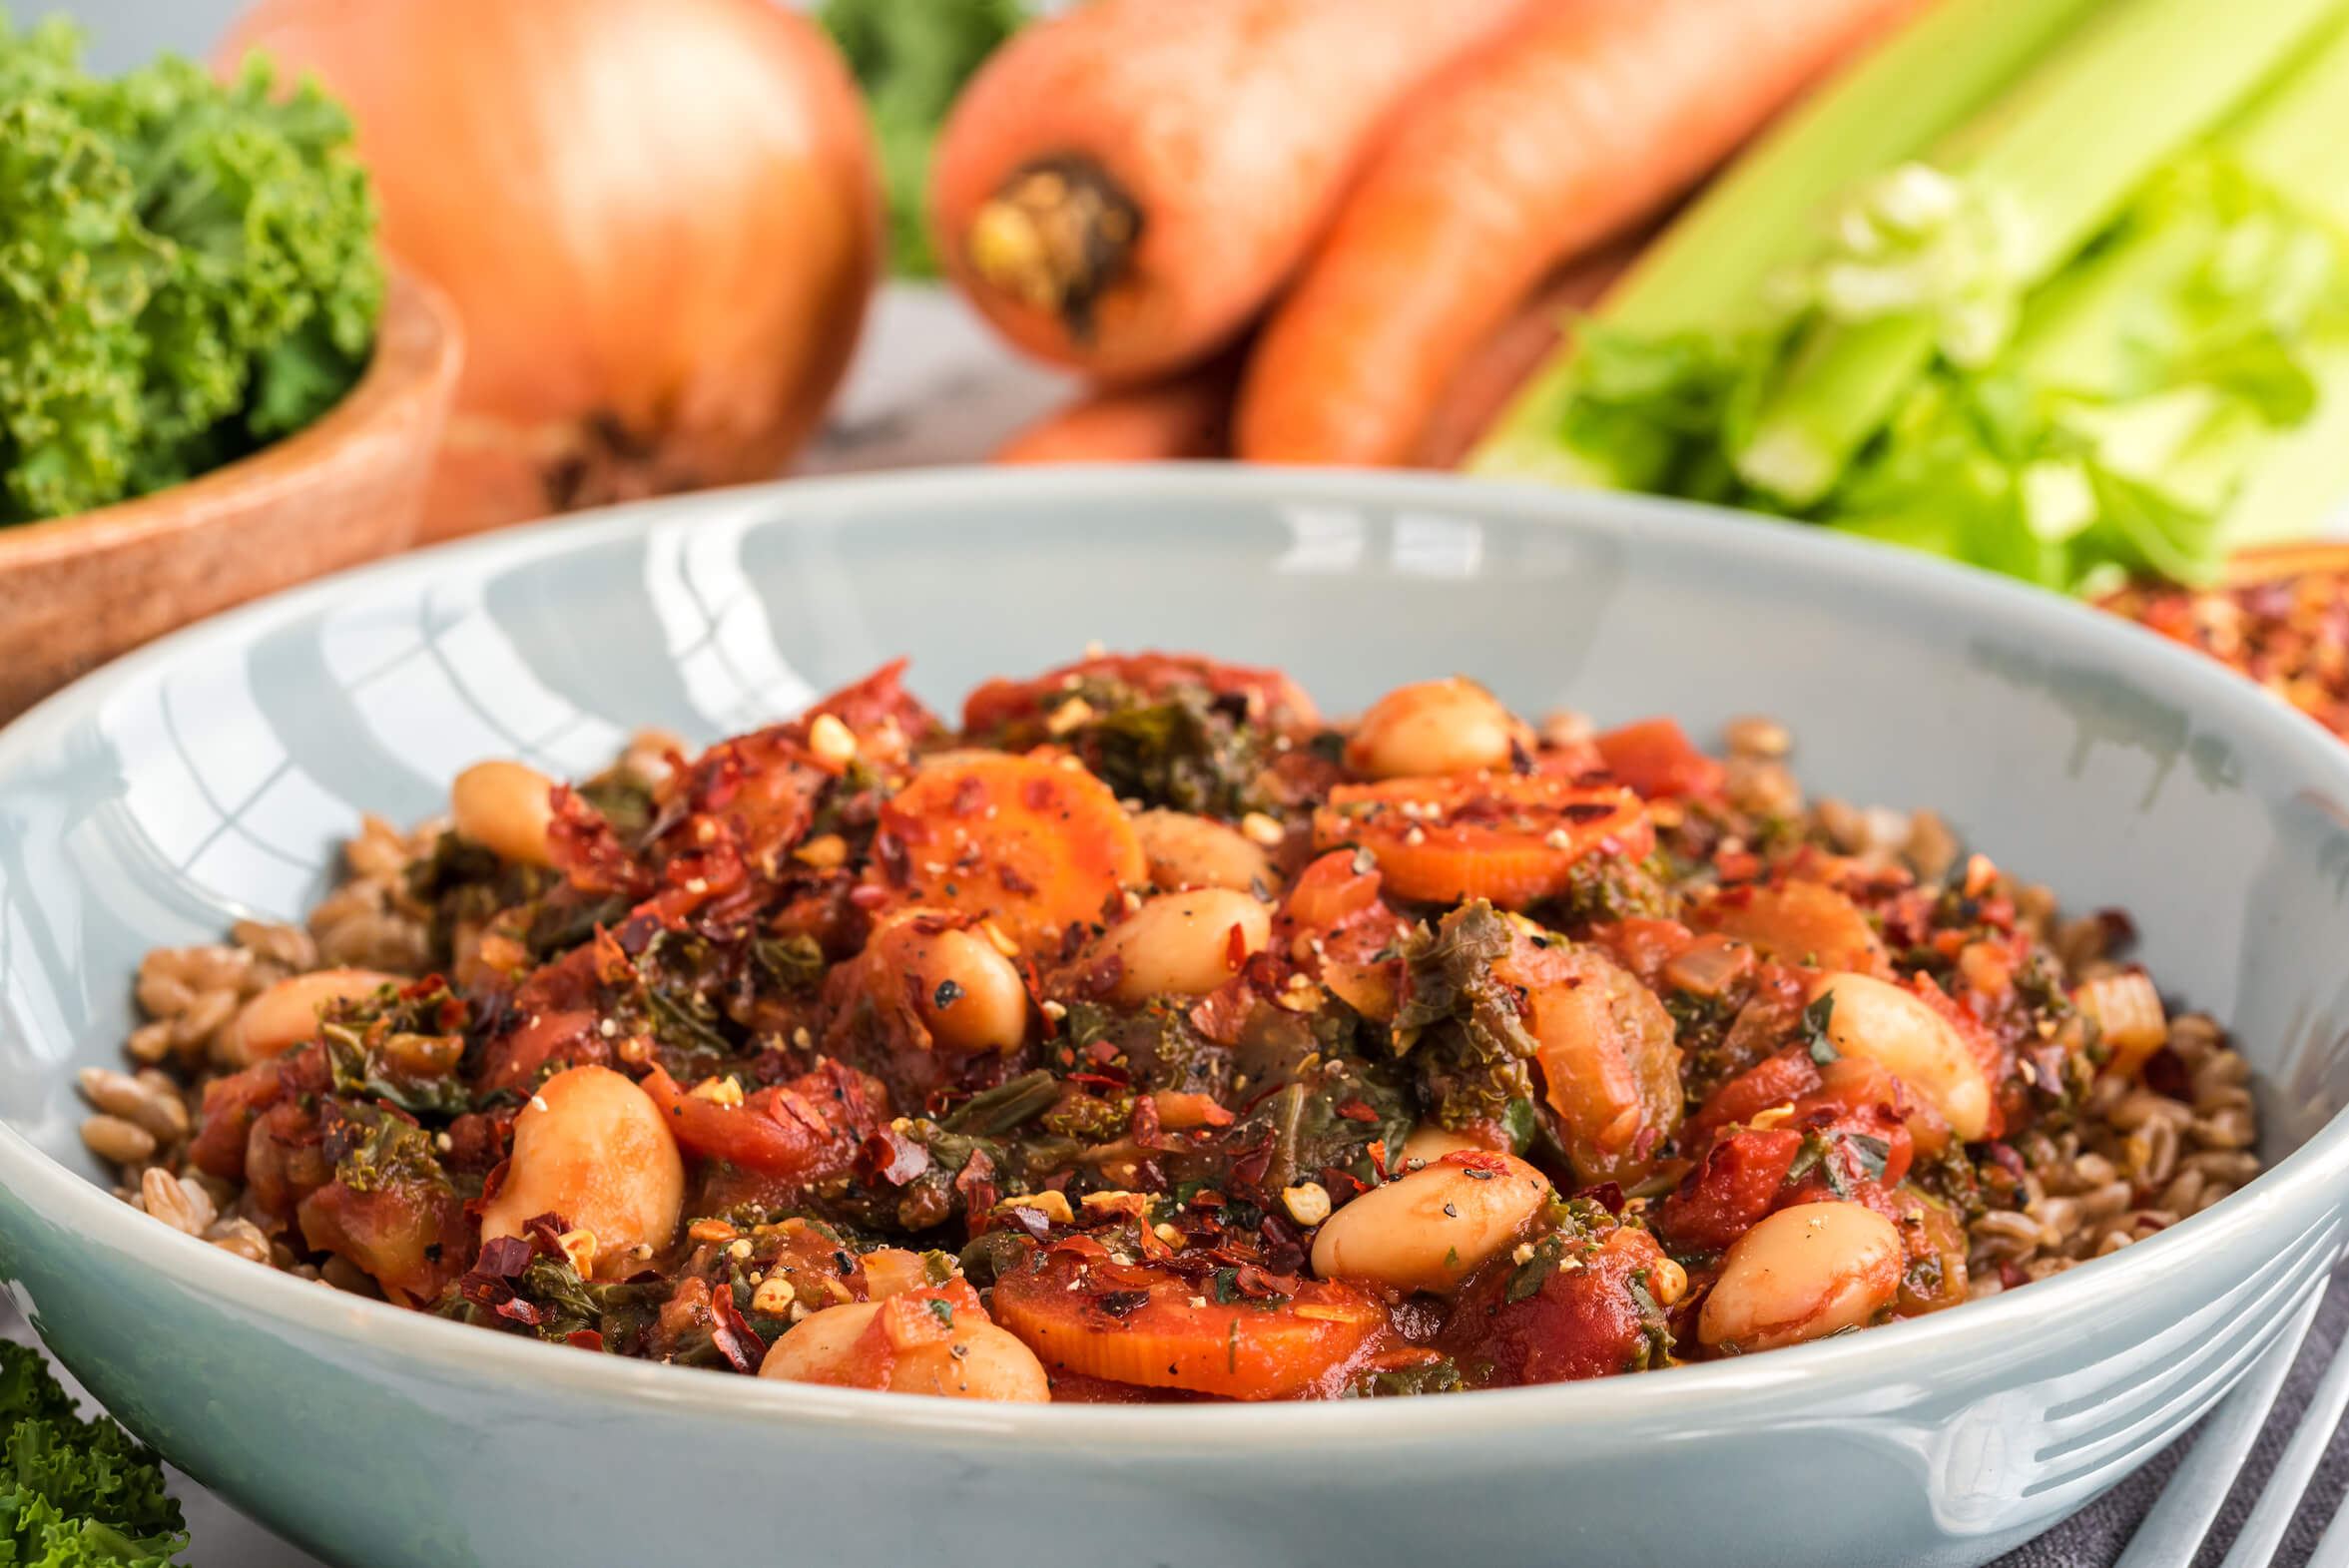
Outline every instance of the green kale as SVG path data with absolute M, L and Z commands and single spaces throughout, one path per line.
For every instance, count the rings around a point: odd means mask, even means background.
M 324 1152 L 334 1162 L 335 1180 L 354 1193 L 362 1194 L 418 1186 L 448 1188 L 449 1180 L 435 1153 L 431 1134 L 415 1123 L 378 1105 L 328 1100 L 324 1110 Z
M 1447 1357 L 1416 1366 L 1362 1374 L 1348 1385 L 1340 1397 L 1384 1397 L 1419 1396 L 1463 1391 L 1468 1386 L 1456 1363 Z
M 70 514 L 164 488 L 252 452 L 319 417 L 356 382 L 370 353 L 385 286 L 372 200 L 345 115 L 312 87 L 277 98 L 267 66 L 255 62 L 227 85 L 188 60 L 166 57 L 109 82 L 82 73 L 79 34 L 57 19 L 20 34 L 0 19 L 0 524 Z
M 1478 1119 L 1503 1119 L 1511 1102 L 1530 1100 L 1534 1090 L 1528 1066 L 1537 1045 L 1520 1020 L 1517 992 L 1493 974 L 1491 965 L 1508 951 L 1514 938 L 1502 915 L 1480 899 L 1454 911 L 1433 927 L 1424 924 L 1402 943 L 1408 977 L 1395 1022 L 1396 1049 L 1416 1077 L 1425 1103 L 1439 1124 L 1455 1129 Z
M 1272 756 L 1270 737 L 1245 719 L 1245 704 L 1217 697 L 1204 686 L 1181 686 L 1156 696 L 1145 696 L 1119 683 L 1094 679 L 1080 684 L 1062 702 L 1080 701 L 1090 717 L 1056 737 L 1121 797 L 1190 812 L 1232 817 L 1266 805 L 1256 782 Z
M 0 1346 L 0 1563 L 66 1568 L 166 1568 L 188 1542 L 181 1510 L 165 1491 L 161 1460 L 107 1417 L 83 1421 L 35 1349 L 12 1341 Z
M 864 91 L 881 152 L 887 197 L 894 270 L 909 276 L 932 275 L 937 269 L 924 219 L 931 152 L 936 133 L 959 90 L 984 60 L 1028 19 L 1023 0 L 825 0 L 818 17 L 839 44 Z
M 1664 879 L 1664 864 L 1659 856 L 1639 864 L 1615 855 L 1586 855 L 1571 868 L 1566 889 L 1535 911 L 1547 926 L 1570 933 L 1584 933 L 1593 927 L 1635 917 L 1674 918 L 1679 912 L 1678 900 Z

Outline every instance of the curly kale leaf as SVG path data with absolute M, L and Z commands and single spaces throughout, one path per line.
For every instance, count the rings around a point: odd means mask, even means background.
M 109 82 L 84 75 L 72 27 L 52 21 L 21 35 L 0 24 L 0 523 L 72 513 L 165 487 L 239 457 L 317 418 L 355 383 L 369 355 L 385 289 L 372 197 L 354 153 L 348 117 L 311 87 L 275 99 L 268 68 L 255 62 L 227 85 L 188 60 L 166 57 Z
M 165 1492 L 161 1460 L 109 1419 L 82 1420 L 35 1350 L 22 1344 L 0 1342 L 0 1562 L 63 1568 L 166 1568 L 188 1541 L 180 1508 Z
M 1407 976 L 1395 1023 L 1397 1051 L 1417 1078 L 1424 1102 L 1440 1124 L 1456 1128 L 1478 1119 L 1505 1120 L 1513 1103 L 1529 1101 L 1534 1090 L 1528 1064 L 1537 1046 L 1520 1018 L 1518 994 L 1492 972 L 1493 963 L 1508 952 L 1515 938 L 1504 918 L 1482 900 L 1456 909 L 1435 926 L 1422 926 L 1402 944 Z
M 1236 816 L 1265 804 L 1256 782 L 1271 757 L 1269 736 L 1246 721 L 1244 701 L 1219 697 L 1203 686 L 1184 686 L 1151 698 L 1115 682 L 1090 681 L 1073 690 L 1092 716 L 1060 738 L 1122 798 L 1138 798 L 1147 804 L 1218 816 Z

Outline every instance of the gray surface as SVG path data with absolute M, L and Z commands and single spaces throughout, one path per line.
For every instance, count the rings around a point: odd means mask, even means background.
M 20 21 L 57 11 L 72 16 L 82 24 L 90 36 L 89 61 L 93 68 L 108 73 L 118 72 L 167 48 L 198 56 L 205 54 L 244 6 L 241 0 L 71 0 L 43 5 L 39 0 L 20 0 L 12 9 Z M 360 0 L 364 3 L 399 3 L 399 0 Z

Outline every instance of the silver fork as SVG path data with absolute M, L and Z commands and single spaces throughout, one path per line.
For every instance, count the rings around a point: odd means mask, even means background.
M 2326 1293 L 2319 1287 L 2240 1385 L 2218 1407 L 2137 1530 L 2116 1568 L 2184 1568 L 2192 1562 L 2279 1396 Z M 2222 1568 L 2268 1568 L 2349 1400 L 2349 1345 L 2328 1366 L 2294 1432 L 2223 1561 Z M 2308 1568 L 2349 1568 L 2349 1505 L 2332 1519 L 2310 1558 Z

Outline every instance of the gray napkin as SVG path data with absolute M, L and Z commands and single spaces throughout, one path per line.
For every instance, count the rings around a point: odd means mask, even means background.
M 2293 1431 L 2316 1385 L 2349 1330 L 2349 1268 L 2336 1274 L 2273 1413 L 2194 1562 L 2196 1568 L 2217 1568 Z M 1992 1568 L 2107 1568 L 2119 1558 L 2143 1517 L 2198 1434 L 2191 1431 L 2094 1504 L 2038 1539 L 2000 1559 Z M 2349 1485 L 2349 1422 L 2334 1435 L 2273 1560 L 2274 1568 L 2303 1568 Z

